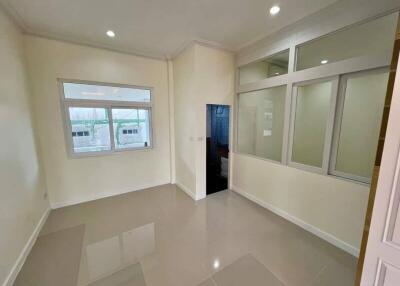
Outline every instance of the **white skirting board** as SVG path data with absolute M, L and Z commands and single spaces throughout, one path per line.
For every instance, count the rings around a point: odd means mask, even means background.
M 309 224 L 294 216 L 272 205 L 257 198 L 253 195 L 246 192 L 240 188 L 232 185 L 231 190 L 246 198 L 263 207 L 276 214 L 297 225 L 309 232 L 330 243 L 343 250 L 356 257 L 360 256 L 359 255 L 359 249 L 341 240 L 329 233 L 325 232 L 314 226 Z
M 196 201 L 197 200 L 195 194 L 193 193 L 192 192 L 189 188 L 181 183 L 176 181 L 175 184 L 181 189 L 194 200 Z
M 116 196 L 132 192 L 145 190 L 146 189 L 155 187 L 163 185 L 170 184 L 170 182 L 165 182 L 165 183 L 153 185 L 144 186 L 139 189 L 127 190 L 122 191 L 118 192 L 111 192 L 96 194 L 92 196 L 64 202 L 50 202 L 51 208 L 52 209 L 56 209 L 69 206 L 75 205 L 92 201 L 105 198 Z
M 2 285 L 3 286 L 11 286 L 13 285 L 18 274 L 22 268 L 23 265 L 27 257 L 36 241 L 39 234 L 50 213 L 51 209 L 49 207 L 44 213 L 40 219 L 33 232 L 29 238 L 27 242 L 19 256 L 16 262 L 12 268 L 9 274 L 6 278 Z

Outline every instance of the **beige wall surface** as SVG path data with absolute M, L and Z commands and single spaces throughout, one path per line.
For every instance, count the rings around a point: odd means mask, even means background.
M 185 50 L 173 60 L 174 95 L 174 113 L 175 135 L 175 155 L 176 177 L 176 182 L 188 191 L 195 197 L 195 149 L 193 140 L 195 136 L 195 105 L 193 104 L 195 96 L 194 59 L 194 45 Z
M 0 189 L 1 193 L 0 206 L 0 285 L 6 279 L 41 218 L 49 207 L 48 201 L 44 197 L 46 190 L 44 178 L 37 151 L 33 129 L 33 122 L 30 107 L 30 95 L 28 91 L 28 86 L 25 67 L 25 59 L 23 47 L 23 36 L 19 30 L 3 12 L 0 7 L 0 128 L 1 132 L 0 151 Z
M 206 104 L 217 104 L 232 105 L 234 97 L 234 58 L 233 54 L 222 50 L 212 48 L 197 44 L 193 44 L 186 48 L 174 61 L 174 84 L 175 90 L 174 94 L 175 108 L 176 174 L 177 182 L 184 186 L 196 199 L 204 198 L 206 193 L 205 179 L 206 175 Z
M 26 50 L 32 90 L 34 107 L 38 122 L 38 134 L 40 146 L 43 156 L 50 199 L 53 206 L 60 206 L 94 199 L 102 197 L 145 188 L 170 182 L 170 151 L 168 97 L 168 77 L 167 62 L 108 51 L 100 49 L 30 36 L 25 36 Z M 153 101 L 153 149 L 141 151 L 128 151 L 115 153 L 111 155 L 87 157 L 76 159 L 72 159 L 68 157 L 66 148 L 59 91 L 57 82 L 58 78 L 147 86 L 154 88 Z
M 235 153 L 234 155 L 233 188 L 240 192 L 244 192 L 264 203 L 270 205 L 311 226 L 329 234 L 358 250 L 360 246 L 361 238 L 364 223 L 365 213 L 370 187 L 359 184 L 293 168 Z

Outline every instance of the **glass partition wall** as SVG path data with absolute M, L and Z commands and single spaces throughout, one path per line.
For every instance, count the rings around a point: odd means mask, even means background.
M 282 157 L 282 145 L 286 86 L 280 86 L 271 88 L 239 94 L 238 127 L 238 138 L 237 147 L 239 152 L 245 153 L 280 162 Z
M 388 80 L 388 71 L 398 18 L 398 12 L 373 19 L 304 43 L 298 43 L 270 56 L 239 67 L 238 76 L 238 93 L 236 109 L 236 152 L 253 156 L 309 171 L 351 180 L 362 183 L 370 183 L 378 141 Z

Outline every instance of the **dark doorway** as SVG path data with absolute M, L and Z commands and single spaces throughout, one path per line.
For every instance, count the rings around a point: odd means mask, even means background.
M 206 164 L 207 168 L 206 173 L 206 183 L 207 189 L 206 191 L 207 195 L 220 191 L 228 189 L 229 143 L 229 119 L 230 107 L 225 105 L 219 105 L 207 104 L 207 153 Z

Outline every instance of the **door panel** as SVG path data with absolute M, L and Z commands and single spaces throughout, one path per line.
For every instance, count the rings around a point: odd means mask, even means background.
M 399 212 L 400 190 L 400 130 L 399 126 L 400 118 L 400 73 L 397 73 L 393 93 L 392 101 L 390 109 L 388 124 L 378 181 L 377 191 L 372 216 L 372 218 L 361 281 L 362 286 L 400 286 L 400 216 Z

